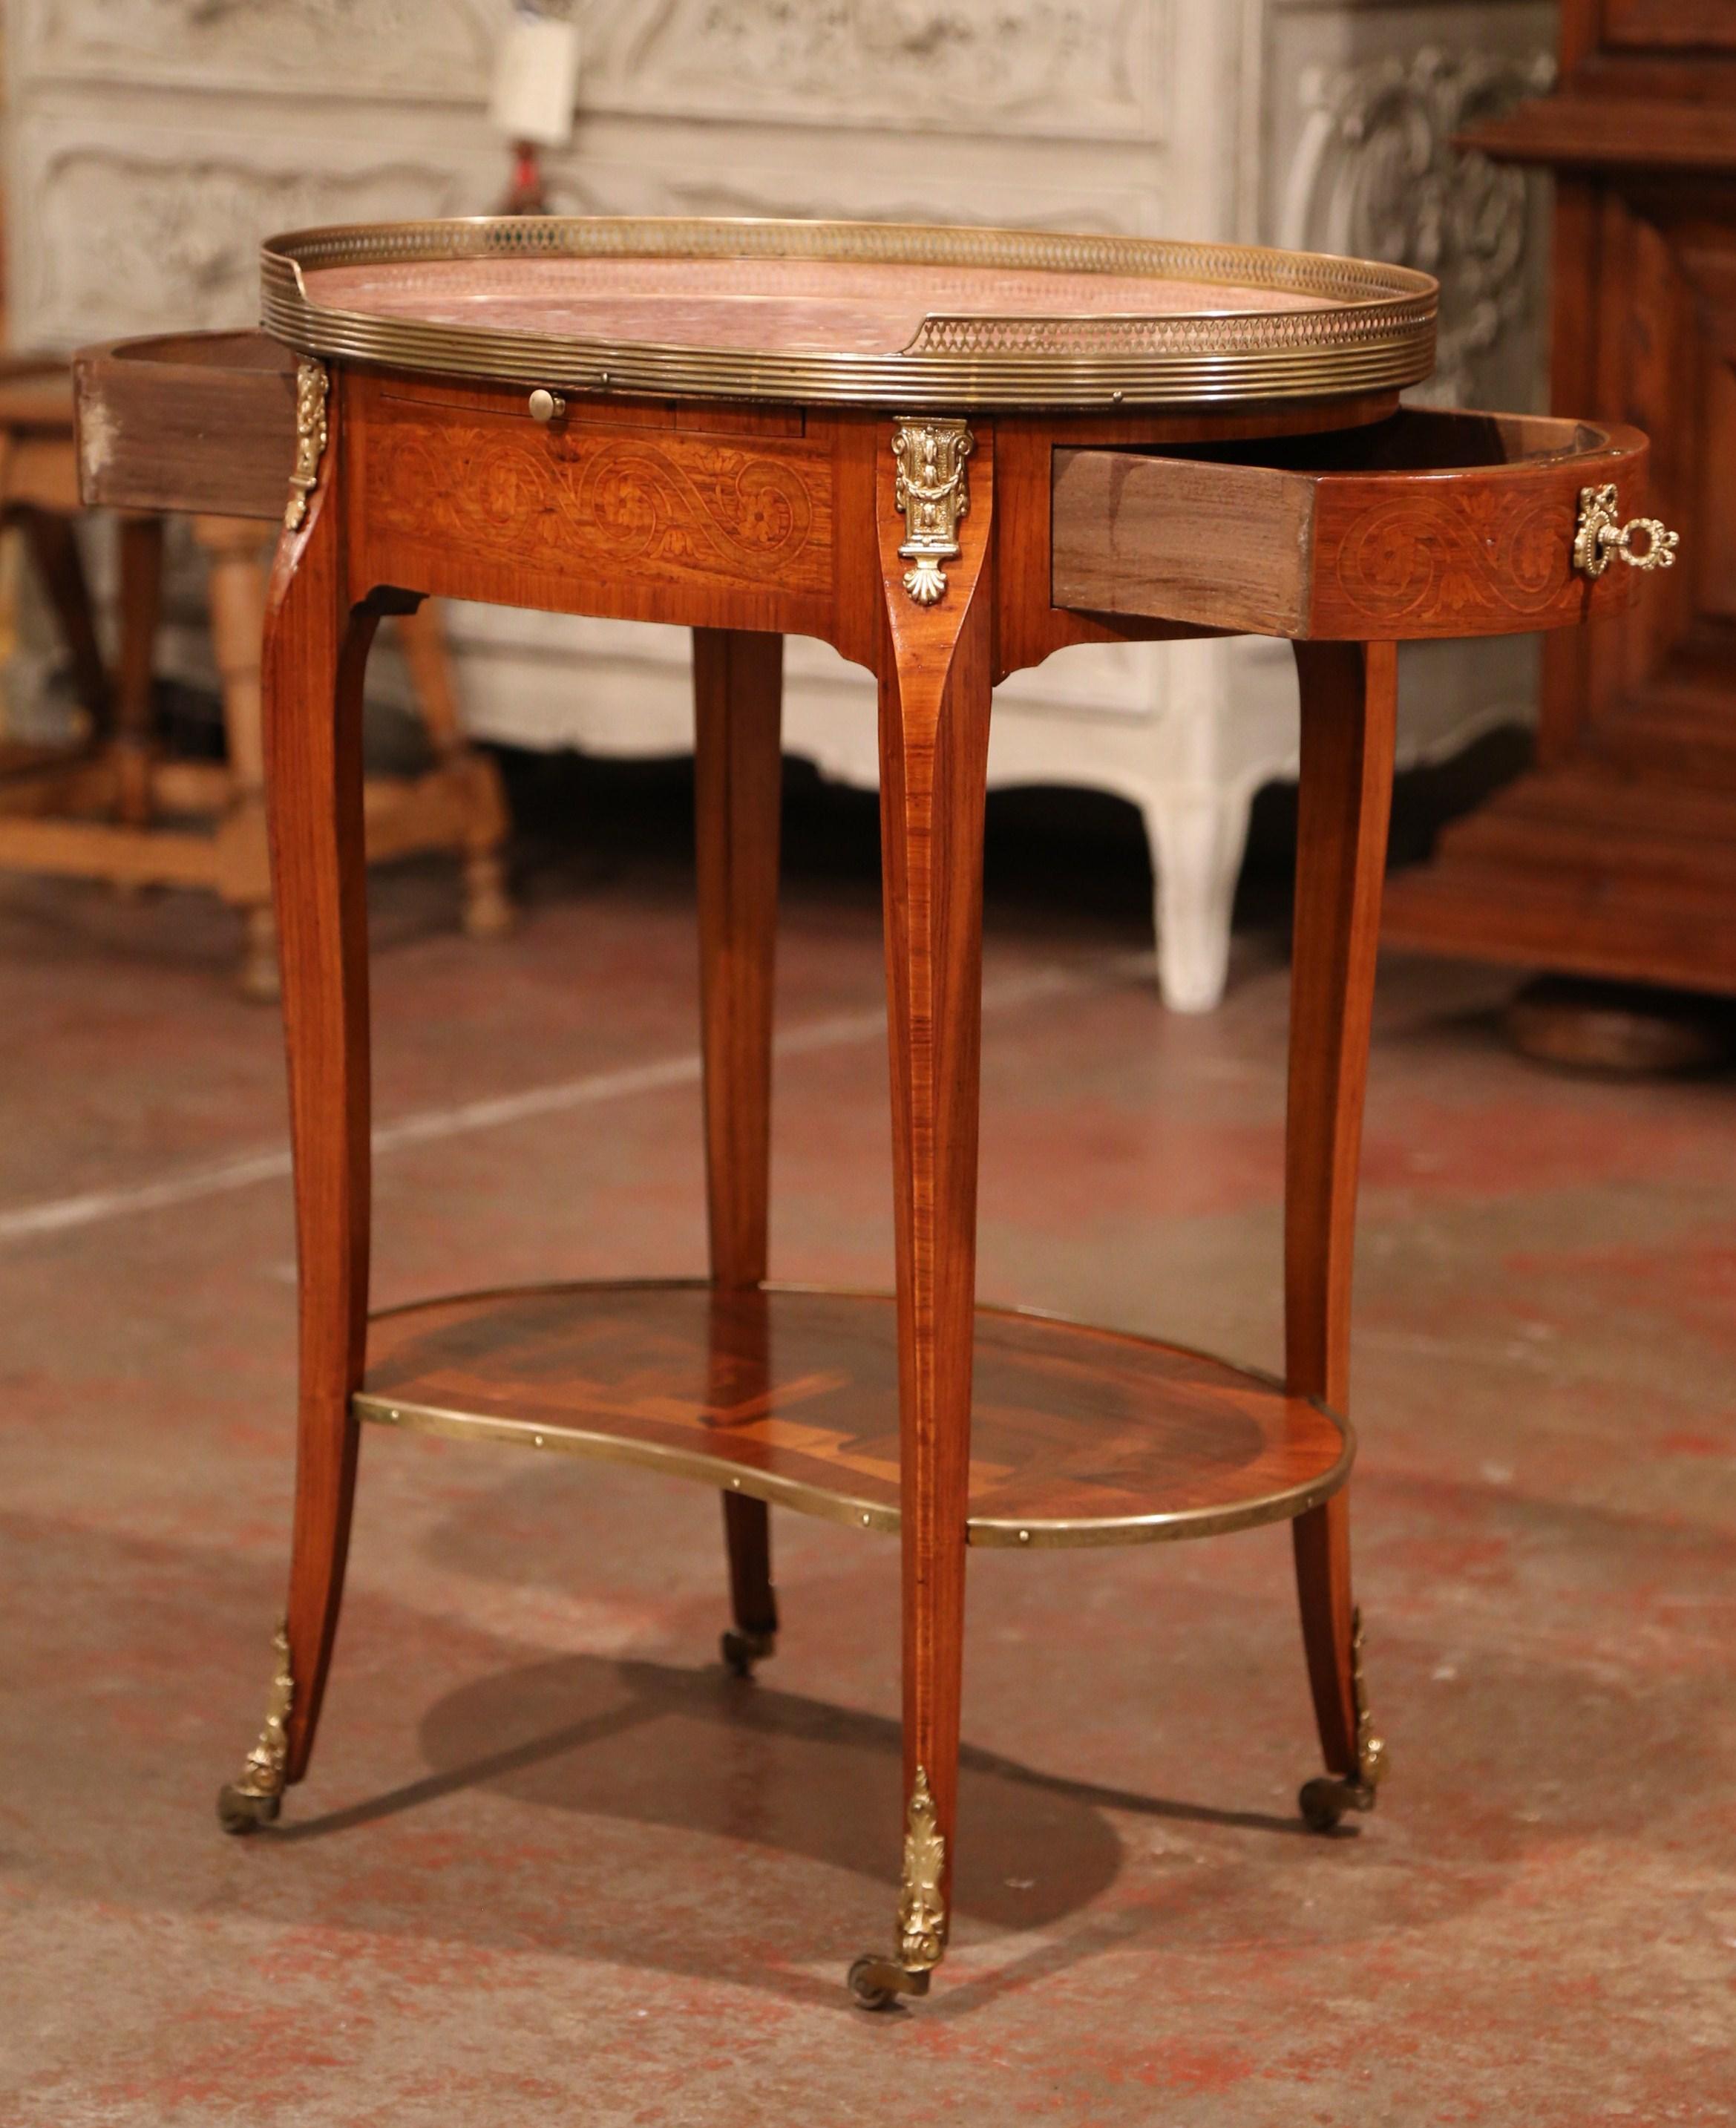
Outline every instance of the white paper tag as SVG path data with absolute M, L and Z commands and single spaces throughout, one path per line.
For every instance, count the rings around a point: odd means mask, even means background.
M 497 61 L 490 111 L 491 122 L 508 138 L 553 147 L 567 145 L 572 136 L 581 52 L 579 26 L 570 21 L 519 17 L 505 31 Z

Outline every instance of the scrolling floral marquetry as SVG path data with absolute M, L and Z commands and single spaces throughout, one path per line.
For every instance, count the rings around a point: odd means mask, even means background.
M 329 379 L 324 363 L 302 357 L 296 367 L 296 428 L 295 459 L 290 478 L 290 493 L 284 517 L 286 529 L 297 530 L 304 521 L 309 497 L 316 484 L 328 438 L 327 408 Z
M 957 525 L 970 507 L 965 463 L 975 444 L 971 432 L 961 418 L 900 419 L 891 444 L 898 465 L 894 501 L 906 520 L 907 538 L 897 551 L 915 565 L 903 577 L 906 591 L 918 605 L 932 606 L 944 596 L 947 582 L 940 562 L 958 557 Z
M 940 1889 L 945 1861 L 945 1842 L 938 1829 L 937 1812 L 924 1767 L 918 1766 L 908 1812 L 899 1919 L 899 1957 L 907 1972 L 925 1972 L 939 1964 L 946 1935 L 946 1918 Z
M 1359 517 L 1332 530 L 1336 557 L 1333 577 L 1347 604 L 1367 622 L 1371 635 L 1420 614 L 1463 615 L 1468 624 L 1480 615 L 1542 615 L 1571 584 L 1572 524 L 1564 502 L 1555 496 L 1522 497 L 1502 490 L 1485 489 L 1445 501 L 1409 496 L 1376 504 Z

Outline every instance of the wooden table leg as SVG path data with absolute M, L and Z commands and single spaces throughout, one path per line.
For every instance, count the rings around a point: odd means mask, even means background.
M 992 526 L 992 459 L 985 438 L 970 463 L 970 509 L 938 601 L 920 604 L 907 587 L 909 564 L 897 551 L 907 532 L 894 500 L 892 451 L 882 452 L 879 520 L 886 632 L 880 683 L 880 812 L 891 1073 L 900 1408 L 905 1841 L 895 1958 L 858 1959 L 850 1978 L 858 2000 L 872 2007 L 897 1993 L 923 1993 L 946 1943 L 957 1793 L 974 1334 L 979 1066 L 983 842 L 992 671 L 992 580 L 984 563 Z
M 427 600 L 397 617 L 399 637 L 425 729 L 438 760 L 464 772 L 464 927 L 467 935 L 480 939 L 502 938 L 514 929 L 516 914 L 508 890 L 503 854 L 510 825 L 498 769 L 492 759 L 468 744 L 452 680 L 451 662 L 438 601 Z
M 107 734 L 112 713 L 112 694 L 109 676 L 100 648 L 92 603 L 74 525 L 67 516 L 34 506 L 21 506 L 13 514 L 24 531 L 36 569 L 54 607 L 72 664 L 75 691 L 97 734 Z
M 220 828 L 219 891 L 242 912 L 246 933 L 239 986 L 244 995 L 265 1002 L 277 996 L 279 986 L 277 935 L 265 844 L 263 742 L 262 724 L 261 663 L 264 618 L 263 528 L 255 520 L 199 515 L 192 522 L 193 536 L 207 558 L 211 642 L 220 678 L 230 791 L 228 809 Z
M 300 1280 L 298 1454 L 287 1635 L 266 1728 L 240 1780 L 223 1792 L 219 1811 L 228 1830 L 242 1831 L 277 1815 L 281 1789 L 302 1778 L 312 1746 L 338 1622 L 355 1480 L 358 1427 L 350 1407 L 363 1369 L 368 1288 L 369 1202 L 369 1045 L 362 758 L 363 681 L 374 615 L 349 609 L 344 585 L 334 435 L 302 529 L 281 542 L 268 604 L 263 663 L 263 728 L 290 1093 Z
M 124 825 L 145 827 L 151 818 L 151 776 L 154 741 L 153 691 L 155 645 L 160 616 L 164 527 L 159 515 L 123 515 L 119 527 L 121 625 L 115 723 L 116 814 Z
M 738 1290 L 762 1284 L 767 1268 L 773 983 L 779 871 L 782 641 L 779 635 L 702 628 L 694 629 L 695 724 L 695 811 L 709 1229 L 712 1281 L 719 1289 Z M 721 1637 L 724 1663 L 739 1676 L 773 1651 L 778 1618 L 771 1576 L 769 1510 L 763 1502 L 730 1492 L 723 1496 L 733 1624 Z
M 1347 1415 L 1350 1307 L 1355 1206 L 1394 748 L 1397 649 L 1391 644 L 1296 644 L 1302 700 L 1301 763 L 1291 1013 L 1285 1208 L 1286 1374 L 1288 1388 Z M 1316 1717 L 1329 1779 L 1308 1782 L 1301 1793 L 1303 1814 L 1320 1830 L 1335 1825 L 1345 1809 L 1372 1807 L 1383 1752 L 1370 1724 L 1361 1675 L 1359 1622 L 1351 1593 L 1348 1486 L 1293 1525 L 1302 1629 Z

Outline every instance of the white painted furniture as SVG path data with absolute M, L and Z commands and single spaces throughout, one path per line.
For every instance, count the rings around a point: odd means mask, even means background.
M 1446 143 L 1459 119 L 1546 80 L 1554 10 L 1539 0 L 1402 5 L 1267 0 L 594 0 L 578 7 L 587 46 L 575 146 L 548 163 L 555 203 L 565 211 L 777 213 L 1000 221 L 1207 237 L 1242 236 L 1403 259 L 1440 273 L 1447 290 L 1439 398 L 1525 407 L 1539 374 L 1536 211 L 1512 177 L 1454 159 Z M 116 334 L 251 320 L 259 235 L 318 221 L 418 216 L 489 207 L 504 185 L 505 159 L 483 115 L 501 0 L 10 0 L 7 12 L 10 308 L 16 344 L 60 348 Z M 1295 684 L 1282 645 L 1232 641 L 1069 651 L 997 696 L 990 781 L 1091 785 L 1138 805 L 1151 841 L 1163 993 L 1186 1010 L 1213 1005 L 1224 983 L 1231 901 L 1253 792 L 1295 772 Z M 692 737 L 687 644 L 674 634 L 478 608 L 451 616 L 472 729 L 515 743 L 637 755 L 685 750 Z M 1402 726 L 1406 760 L 1443 757 L 1491 726 L 1531 716 L 1529 644 L 1434 645 L 1406 657 Z M 818 644 L 790 647 L 786 743 L 836 777 L 871 785 L 876 744 L 867 684 Z M 192 670 L 201 638 L 190 628 L 173 647 Z

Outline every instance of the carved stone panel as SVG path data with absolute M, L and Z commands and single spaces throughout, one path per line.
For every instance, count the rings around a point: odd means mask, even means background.
M 1154 136 L 1163 8 L 1141 0 L 638 0 L 635 34 L 605 26 L 600 6 L 587 12 L 601 42 L 587 82 L 586 100 L 604 108 L 692 112 L 742 117 L 927 131 L 962 126 L 977 132 Z
M 109 130 L 102 144 L 34 133 L 20 154 L 38 210 L 31 241 L 15 255 L 11 301 L 14 337 L 20 344 L 48 347 L 168 327 L 217 328 L 249 325 L 258 319 L 258 251 L 261 236 L 277 230 L 335 220 L 420 216 L 456 211 L 464 195 L 458 177 L 435 160 L 410 154 L 352 169 L 272 165 L 252 143 L 214 136 L 172 140 Z
M 1481 375 L 1499 343 L 1536 317 L 1539 262 L 1534 254 L 1537 186 L 1521 171 L 1454 148 L 1455 132 L 1551 85 L 1555 63 L 1546 48 L 1522 55 L 1429 45 L 1342 66 L 1315 65 L 1302 71 L 1295 92 L 1302 119 L 1278 212 L 1279 243 L 1398 262 L 1434 273 L 1441 283 L 1441 319 L 1435 376 L 1416 397 L 1444 405 L 1476 403 Z
M 510 12 L 510 0 L 12 0 L 17 14 L 13 72 L 22 78 L 220 85 L 312 95 L 436 96 L 479 101 L 486 96 L 496 36 Z

